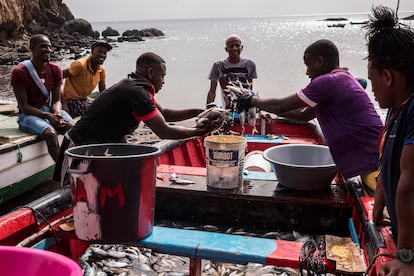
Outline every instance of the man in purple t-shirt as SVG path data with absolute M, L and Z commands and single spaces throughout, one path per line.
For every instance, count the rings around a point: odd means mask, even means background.
M 243 110 L 254 106 L 266 111 L 274 113 L 291 119 L 307 121 L 317 117 L 324 135 L 338 169 L 346 179 L 360 175 L 368 186 L 375 190 L 375 174 L 378 169 L 379 156 L 377 146 L 379 134 L 383 125 L 381 120 L 366 92 L 356 79 L 344 69 L 339 67 L 339 54 L 336 45 L 329 40 L 323 39 L 315 42 L 308 46 L 304 53 L 304 62 L 307 67 L 306 73 L 312 81 L 305 88 L 285 98 L 277 99 L 264 99 L 257 96 L 242 98 L 238 101 L 238 107 Z

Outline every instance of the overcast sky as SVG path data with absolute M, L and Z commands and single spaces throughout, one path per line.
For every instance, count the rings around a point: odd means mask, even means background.
M 313 14 L 336 14 L 359 13 L 368 14 L 372 5 L 376 5 L 381 4 L 395 9 L 397 5 L 397 0 L 380 0 L 376 1 L 364 0 L 249 0 L 144 0 L 62 0 L 70 9 L 76 18 L 82 18 L 91 22 L 166 19 L 193 18 L 230 17 L 256 17 L 271 16 Z M 414 0 L 400 0 L 400 6 L 399 11 L 405 11 L 414 12 Z

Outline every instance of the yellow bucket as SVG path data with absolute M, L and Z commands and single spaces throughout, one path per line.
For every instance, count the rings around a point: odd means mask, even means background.
M 240 136 L 224 135 L 218 135 L 216 136 L 208 136 L 204 141 L 204 145 L 206 149 L 207 167 L 207 185 L 210 187 L 220 189 L 234 189 L 240 187 L 242 184 L 245 153 L 247 142 L 245 138 Z

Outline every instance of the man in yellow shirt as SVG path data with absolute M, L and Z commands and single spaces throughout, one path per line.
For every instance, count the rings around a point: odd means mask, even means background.
M 105 78 L 106 80 L 106 72 L 103 64 L 107 56 L 107 52 L 111 50 L 113 47 L 104 41 L 97 41 L 91 45 L 91 55 L 73 61 L 67 69 L 63 70 L 63 78 L 66 79 L 63 91 L 64 107 L 73 118 L 83 115 L 89 107 L 93 100 L 92 98 L 88 97 L 97 85 L 100 93 L 102 91 L 106 88 Z

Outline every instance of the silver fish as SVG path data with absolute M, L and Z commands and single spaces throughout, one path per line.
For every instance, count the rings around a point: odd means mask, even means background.
M 175 184 L 180 184 L 185 185 L 192 184 L 196 183 L 194 181 L 180 178 L 178 178 L 176 173 L 174 172 L 173 172 L 170 177 L 169 180 Z

